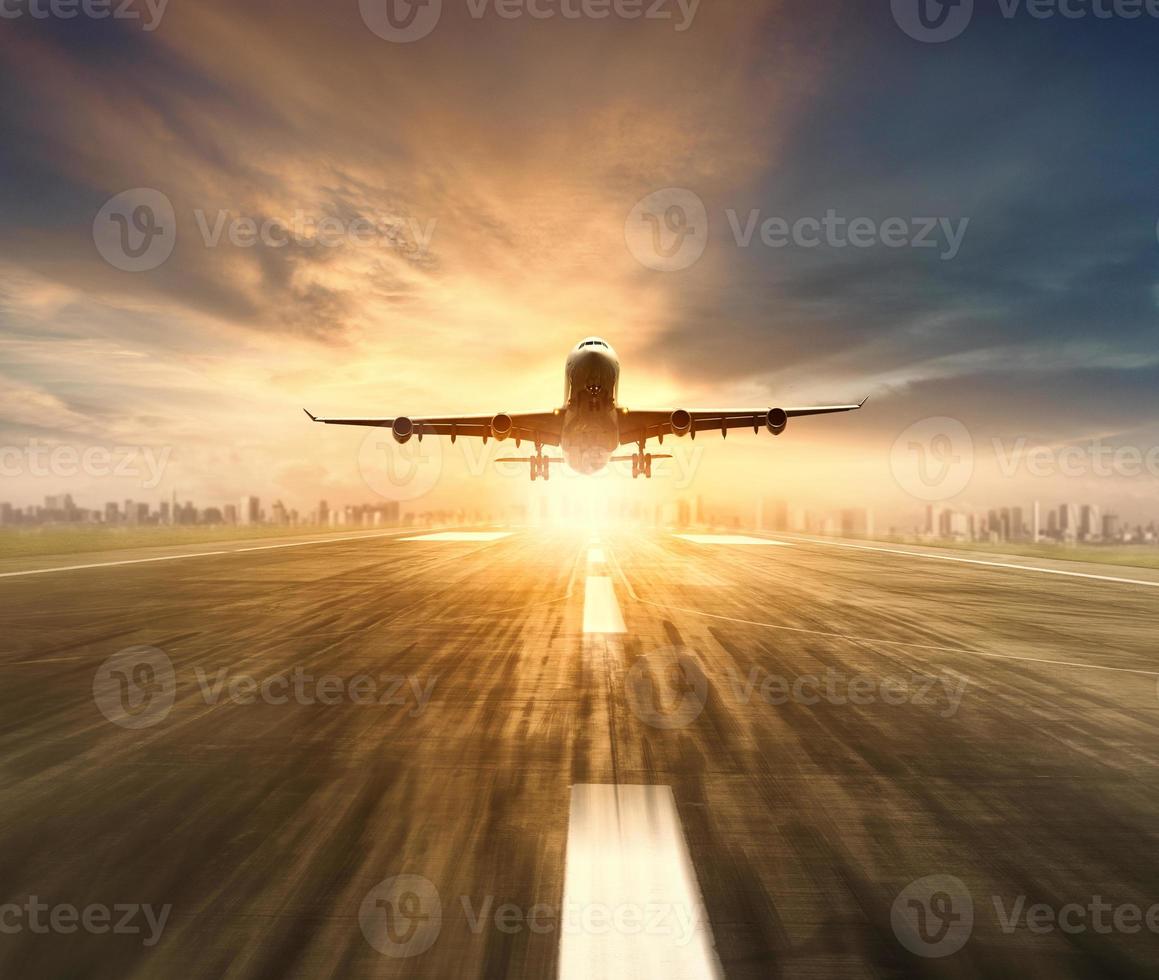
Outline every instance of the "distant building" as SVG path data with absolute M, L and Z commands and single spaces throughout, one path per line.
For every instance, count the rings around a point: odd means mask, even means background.
M 258 497 L 254 496 L 243 496 L 240 501 L 238 511 L 238 524 L 246 526 L 260 524 L 261 520 L 260 501 Z
M 763 499 L 760 504 L 760 520 L 758 524 L 758 529 L 779 532 L 789 531 L 789 510 L 787 502 L 781 499 L 771 499 Z
M 873 512 L 866 508 L 852 508 L 842 510 L 840 516 L 841 536 L 866 537 L 872 537 L 874 533 L 874 523 Z

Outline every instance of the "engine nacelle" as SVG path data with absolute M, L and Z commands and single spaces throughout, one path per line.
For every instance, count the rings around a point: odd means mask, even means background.
M 394 420 L 391 427 L 393 437 L 397 443 L 404 444 L 408 442 L 414 433 L 415 426 L 413 420 L 407 417 L 401 417 Z
M 685 410 L 677 410 L 672 412 L 670 419 L 670 425 L 673 433 L 678 436 L 684 436 L 690 431 L 692 424 L 692 418 L 689 412 Z
M 785 411 L 779 408 L 774 408 L 769 410 L 766 416 L 766 424 L 769 431 L 776 436 L 783 433 L 788 423 L 788 417 Z
M 503 413 L 499 413 L 491 420 L 491 434 L 497 440 L 502 441 L 508 438 L 511 434 L 513 430 L 513 420 L 510 415 Z

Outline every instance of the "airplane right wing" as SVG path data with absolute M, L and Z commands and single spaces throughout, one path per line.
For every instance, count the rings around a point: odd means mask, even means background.
M 839 413 L 859 410 L 868 399 L 863 399 L 860 403 L 764 409 L 739 409 L 644 411 L 622 410 L 620 418 L 620 445 L 638 444 L 649 439 L 673 434 L 680 435 L 719 431 L 724 435 L 731 429 L 767 427 L 777 435 L 784 430 L 789 418 Z

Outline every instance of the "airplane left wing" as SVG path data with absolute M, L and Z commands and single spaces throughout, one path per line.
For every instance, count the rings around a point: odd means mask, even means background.
M 305 410 L 308 417 L 313 421 L 325 424 L 390 428 L 398 436 L 447 435 L 454 441 L 459 436 L 477 437 L 485 439 L 498 438 L 496 432 L 503 432 L 502 438 L 512 438 L 518 441 L 529 441 L 539 445 L 558 446 L 562 429 L 562 416 L 557 412 L 506 414 L 479 416 L 448 416 L 376 418 L 336 417 L 318 417 Z
M 776 434 L 783 431 L 789 418 L 839 413 L 859 410 L 869 399 L 863 399 L 860 403 L 764 409 L 739 409 L 646 411 L 620 410 L 620 445 L 638 444 L 652 438 L 662 438 L 667 435 L 695 434 L 699 432 L 720 432 L 725 436 L 730 429 L 751 428 L 758 432 L 761 427 L 767 427 Z

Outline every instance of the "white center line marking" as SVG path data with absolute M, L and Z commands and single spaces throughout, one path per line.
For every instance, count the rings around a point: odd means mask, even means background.
M 720 534 L 679 534 L 675 537 L 697 544 L 742 545 L 787 546 L 785 542 L 742 535 Z
M 644 980 L 687 980 L 723 977 L 700 891 L 670 787 L 638 785 L 574 785 L 571 794 L 565 868 L 559 966 L 559 980 L 589 980 L 593 978 Z
M 449 532 L 443 532 L 409 537 L 400 539 L 405 542 L 488 542 L 502 539 L 510 536 L 513 532 Z
M 622 634 L 627 632 L 611 579 L 606 576 L 588 576 L 586 580 L 584 599 L 583 632 L 590 633 Z
M 1159 588 L 1159 580 L 1144 580 L 1027 565 L 1011 562 L 1001 562 L 880 547 L 800 537 L 790 537 L 790 540 L 812 543 L 825 546 L 889 554 L 934 560 L 991 567 L 1094 580 Z

